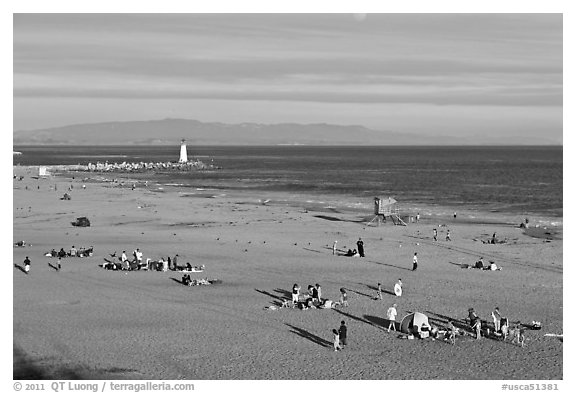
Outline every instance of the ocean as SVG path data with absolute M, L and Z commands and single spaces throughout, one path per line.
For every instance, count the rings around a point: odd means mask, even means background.
M 450 147 L 366 146 L 194 146 L 188 145 L 188 156 L 218 166 L 218 170 L 158 174 L 152 178 L 162 184 L 169 184 L 191 190 L 218 190 L 222 192 L 249 191 L 266 196 L 281 192 L 296 200 L 313 201 L 338 205 L 345 201 L 347 207 L 372 210 L 373 197 L 392 197 L 416 211 L 421 206 L 435 207 L 444 211 L 473 211 L 508 214 L 515 216 L 533 216 L 558 218 L 560 222 L 563 215 L 563 146 Z M 66 165 L 102 162 L 153 162 L 178 160 L 180 145 L 165 146 L 14 146 L 14 150 L 24 153 L 13 157 L 14 165 Z

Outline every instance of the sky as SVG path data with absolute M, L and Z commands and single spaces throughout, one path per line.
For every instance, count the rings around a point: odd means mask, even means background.
M 563 14 L 146 14 L 13 14 L 13 131 L 82 123 L 179 118 L 224 122 L 360 124 L 374 129 L 427 135 L 543 137 L 562 143 L 563 69 Z

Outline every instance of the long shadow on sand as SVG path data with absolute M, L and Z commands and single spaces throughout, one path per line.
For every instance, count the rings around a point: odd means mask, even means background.
M 26 274 L 28 274 L 23 267 L 18 264 L 14 263 L 14 267 L 22 272 Z
M 387 329 L 390 324 L 390 320 L 383 318 L 375 316 L 369 315 L 364 315 L 363 317 L 368 321 L 374 325 L 380 326 L 381 327 Z M 397 331 L 398 331 L 400 327 L 399 323 L 394 321 L 394 325 Z
M 292 329 L 291 332 L 296 334 L 313 342 L 314 343 L 324 347 L 330 347 L 332 343 L 331 342 L 313 334 L 303 329 L 287 323 L 284 324 L 288 326 Z
M 59 271 L 58 267 L 53 265 L 50 263 L 48 263 L 49 267 L 50 267 L 56 271 Z
M 380 290 L 384 293 L 391 295 L 396 296 L 394 292 L 391 291 L 386 289 L 385 289 Z M 375 292 L 379 289 L 376 287 L 371 285 L 365 284 L 367 288 L 368 288 L 375 291 Z M 360 282 L 359 284 L 361 284 Z
M 339 309 L 332 309 L 335 311 L 344 316 L 357 321 L 365 323 L 378 328 L 381 329 L 383 328 L 379 325 L 374 323 L 373 321 L 356 316 L 352 314 L 350 314 Z
M 285 300 L 281 297 L 271 293 L 267 291 L 262 290 L 255 288 L 255 292 L 256 290 L 257 292 L 271 297 L 276 300 L 271 302 L 273 305 L 278 306 L 282 306 L 282 301 Z
M 292 292 L 281 288 L 277 288 L 273 291 L 280 294 L 284 297 L 290 299 L 291 299 L 292 293 Z
M 387 266 L 392 267 L 399 269 L 405 270 L 412 271 L 412 269 L 404 267 L 393 265 L 385 263 L 368 260 L 366 260 L 366 262 L 371 263 Z
M 170 280 L 177 282 L 179 284 L 187 286 L 186 284 L 182 282 L 182 280 L 171 277 Z
M 361 292 L 348 288 L 347 289 L 347 290 L 356 294 L 360 295 L 373 299 L 373 296 L 371 296 L 368 294 Z

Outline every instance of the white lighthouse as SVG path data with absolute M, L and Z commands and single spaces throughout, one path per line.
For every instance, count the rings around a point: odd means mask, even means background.
M 181 142 L 180 155 L 179 162 L 182 163 L 186 163 L 188 162 L 187 153 L 187 149 L 186 144 L 184 139 L 183 138 Z

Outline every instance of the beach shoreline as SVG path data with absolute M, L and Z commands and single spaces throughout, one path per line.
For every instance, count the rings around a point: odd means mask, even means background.
M 371 200 L 361 205 L 335 199 L 318 201 L 316 196 L 275 192 L 266 193 L 199 189 L 148 182 L 141 176 L 74 172 L 58 173 L 45 179 L 34 179 L 35 167 L 14 167 L 25 179 L 14 182 L 13 242 L 24 241 L 32 246 L 14 248 L 14 263 L 19 265 L 27 254 L 33 261 L 29 276 L 14 267 L 14 343 L 19 361 L 16 371 L 35 366 L 47 377 L 63 375 L 70 370 L 82 378 L 141 379 L 335 379 L 387 379 L 562 379 L 562 341 L 544 336 L 544 332 L 562 334 L 562 219 L 557 217 L 529 217 L 533 229 L 520 229 L 521 216 L 459 209 L 455 220 L 451 208 L 420 205 L 401 206 L 410 214 L 421 213 L 420 223 L 366 225 L 371 217 Z M 381 321 L 389 304 L 399 303 L 399 318 L 416 309 L 435 317 L 439 324 L 465 318 L 468 307 L 475 307 L 483 320 L 491 321 L 490 312 L 497 304 L 512 320 L 543 321 L 542 332 L 528 332 L 526 349 L 487 338 L 478 341 L 463 336 L 455 347 L 428 340 L 405 341 L 383 331 Z M 99 267 L 105 257 L 125 249 L 129 253 L 138 246 L 151 259 L 179 254 L 182 261 L 195 265 L 206 264 L 206 271 L 197 278 L 222 279 L 222 285 L 188 288 L 179 284 L 182 272 L 112 272 Z M 340 287 L 349 288 L 350 308 L 328 310 L 267 309 L 288 296 L 295 281 L 305 288 L 308 284 L 321 283 L 326 297 L 338 301 Z M 47 250 L 94 245 L 95 252 L 91 258 L 65 259 L 60 273 L 49 266 L 55 261 L 43 256 Z M 350 325 L 352 346 L 335 355 L 325 344 L 342 319 Z M 407 287 L 401 299 L 387 294 L 381 302 L 372 299 L 377 281 L 388 291 L 400 276 Z M 360 236 L 366 242 L 367 258 L 349 258 L 331 255 L 335 239 L 341 252 L 353 247 Z M 463 264 L 473 264 L 479 256 L 495 261 L 504 270 L 493 272 L 462 269 Z M 313 360 L 327 365 L 330 374 L 312 373 L 301 365 Z M 93 222 L 90 228 L 72 227 L 69 222 L 84 215 Z M 421 262 L 417 272 L 410 271 L 413 252 L 418 252 Z M 512 358 L 523 366 L 504 372 L 503 367 Z M 494 232 L 502 243 L 488 244 Z M 432 228 L 439 230 L 438 242 L 432 240 Z M 72 196 L 70 201 L 59 200 L 66 191 Z M 382 357 L 389 352 L 398 354 L 393 360 Z M 417 355 L 423 364 L 415 365 L 410 359 Z M 445 241 L 446 229 L 450 229 L 452 241 Z

